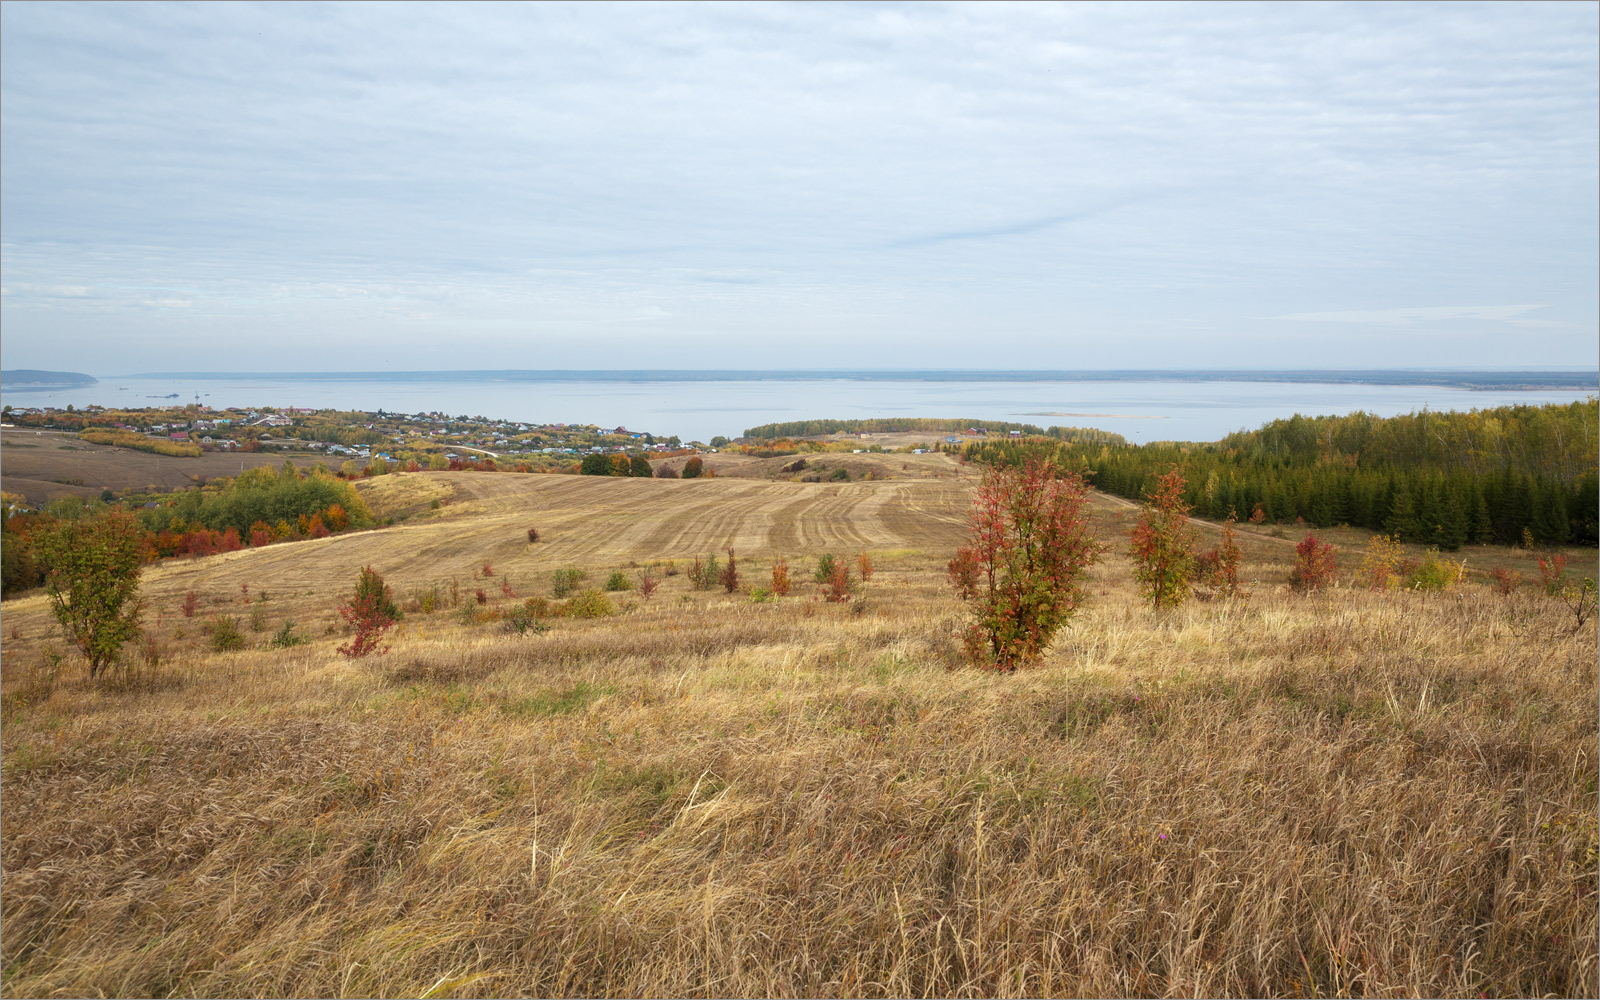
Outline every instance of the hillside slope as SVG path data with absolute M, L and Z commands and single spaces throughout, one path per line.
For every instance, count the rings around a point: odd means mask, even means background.
M 35 597 L 7 602 L 0 686 L 0 893 L 5 995 L 241 995 L 1214 995 L 1596 993 L 1596 630 L 1527 587 L 1505 598 L 1475 580 L 1445 594 L 1372 593 L 1349 586 L 1304 598 L 1283 585 L 1295 538 L 1245 535 L 1247 602 L 1197 602 L 1158 617 L 1135 594 L 1120 541 L 1128 508 L 1096 497 L 1092 523 L 1111 547 L 1089 578 L 1089 603 L 1040 665 L 1007 678 L 968 667 L 958 656 L 962 610 L 944 582 L 944 562 L 961 535 L 971 480 L 931 479 L 827 485 L 728 479 L 676 481 L 458 473 L 381 477 L 362 486 L 373 507 L 411 515 L 394 528 L 159 565 L 145 574 L 152 665 L 121 687 L 89 689 Z M 662 563 L 657 594 L 612 594 L 619 613 L 518 635 L 497 618 L 568 564 L 587 570 L 589 584 L 663 560 L 686 561 L 733 544 L 740 557 L 741 592 L 697 591 Z M 388 652 L 358 662 L 340 658 L 334 604 L 368 562 L 389 577 L 402 601 L 454 577 L 460 606 L 407 615 Z M 873 557 L 874 576 L 849 604 L 819 602 L 809 571 L 822 550 Z M 236 617 L 254 649 L 213 654 L 203 628 L 214 617 Z M 788 557 L 797 590 L 782 601 L 752 602 L 777 556 Z M 310 644 L 275 650 L 263 642 L 291 618 Z

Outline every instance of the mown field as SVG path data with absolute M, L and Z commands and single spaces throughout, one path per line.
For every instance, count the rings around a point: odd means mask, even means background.
M 1364 592 L 1352 579 L 1365 533 L 1339 531 L 1341 584 L 1309 598 L 1286 588 L 1296 532 L 1244 534 L 1247 602 L 1201 601 L 1159 616 L 1139 604 L 1122 541 L 1131 509 L 1097 497 L 1093 522 L 1112 549 L 1092 573 L 1089 603 L 1040 666 L 1005 677 L 967 667 L 958 656 L 961 613 L 942 568 L 962 536 L 972 473 L 951 463 L 917 478 L 837 484 L 730 478 L 684 481 L 447 473 L 388 476 L 362 484 L 376 514 L 407 518 L 392 528 L 149 567 L 144 588 L 154 658 L 123 685 L 94 690 L 55 632 L 41 596 L 5 602 L 0 735 L 0 990 L 6 995 L 1597 995 L 1596 625 L 1529 587 L 1504 597 L 1476 578 L 1444 594 Z M 453 584 L 464 608 L 409 613 L 386 653 L 357 662 L 340 657 L 336 602 L 371 563 L 403 600 Z M 576 565 L 595 587 L 614 569 L 634 577 L 651 563 L 663 582 L 651 599 L 622 592 L 615 617 L 553 620 L 544 634 L 510 632 L 490 614 L 548 590 L 553 569 Z M 746 586 L 766 584 L 773 558 L 788 558 L 797 591 L 779 602 L 689 588 L 687 562 L 732 545 Z M 874 576 L 848 605 L 819 602 L 808 572 L 821 552 L 873 558 Z M 255 644 L 293 618 L 309 644 L 213 654 L 202 626 L 216 615 L 235 617 Z M 1528 553 L 1468 548 L 1470 570 L 1502 562 L 1538 577 Z M 1574 571 L 1596 573 L 1591 551 L 1572 551 Z
M 242 470 L 263 465 L 278 466 L 290 455 L 280 452 L 254 454 L 209 452 L 196 457 L 173 458 L 131 449 L 90 443 L 68 433 L 8 428 L 0 434 L 0 462 L 4 468 L 5 490 L 24 496 L 30 503 L 39 504 L 61 497 L 97 497 L 106 488 L 116 491 L 182 489 L 201 481 L 238 474 Z M 301 465 L 325 457 L 297 451 L 291 455 Z

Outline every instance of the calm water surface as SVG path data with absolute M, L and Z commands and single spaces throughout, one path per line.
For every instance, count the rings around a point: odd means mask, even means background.
M 72 390 L 6 390 L 3 400 L 13 406 L 157 406 L 199 401 L 211 406 L 287 406 L 406 412 L 432 411 L 531 422 L 593 423 L 705 441 L 718 434 L 733 437 L 758 424 L 818 418 L 921 417 L 967 418 L 1103 428 L 1137 442 L 1160 440 L 1208 441 L 1290 415 L 1342 414 L 1362 410 L 1386 417 L 1419 409 L 1464 410 L 1517 403 L 1540 404 L 1582 400 L 1592 394 L 1581 391 L 1478 391 L 1406 386 L 1253 382 L 960 382 L 839 379 L 681 382 L 583 381 L 540 382 L 219 380 L 126 378 Z

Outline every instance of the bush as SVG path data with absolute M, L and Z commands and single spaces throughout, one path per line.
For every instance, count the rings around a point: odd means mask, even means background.
M 390 589 L 375 570 L 368 566 L 360 572 L 354 595 L 337 609 L 348 626 L 354 629 L 354 635 L 349 643 L 338 647 L 338 652 L 352 658 L 358 658 L 378 651 L 383 634 L 401 618 L 401 613 L 394 603 Z
M 681 474 L 682 479 L 689 479 L 698 478 L 702 476 L 704 472 L 703 460 L 698 456 L 693 456 L 686 462 Z
M 131 515 L 118 510 L 63 523 L 38 531 L 35 544 L 42 565 L 50 567 L 46 580 L 48 598 L 54 617 L 87 659 L 91 681 L 119 660 L 122 645 L 140 636 L 141 603 L 137 595 L 140 570 L 143 560 L 143 531 Z
M 969 547 L 977 564 L 979 587 L 972 601 L 973 622 L 967 633 L 966 645 L 969 656 L 1008 671 L 1041 657 L 1058 630 L 1069 621 L 1083 600 L 1081 579 L 1100 551 L 1089 533 L 1085 509 L 1089 490 L 1078 474 L 1060 474 L 1049 465 L 1030 460 L 1022 469 L 990 468 L 975 497 Z
M 730 547 L 727 552 L 729 558 L 727 564 L 721 571 L 718 578 L 726 593 L 732 594 L 738 586 L 739 577 L 734 550 Z
M 1188 521 L 1190 506 L 1183 502 L 1184 478 L 1180 470 L 1175 468 L 1160 477 L 1141 509 L 1139 521 L 1131 535 L 1131 554 L 1135 561 L 1134 574 L 1141 591 L 1156 609 L 1176 607 L 1188 596 L 1197 561 L 1198 531 Z
M 787 596 L 791 591 L 791 584 L 786 559 L 780 558 L 773 564 L 770 590 L 775 596 Z
M 832 553 L 825 553 L 819 557 L 813 579 L 817 584 L 827 584 L 833 575 L 836 561 Z
M 504 614 L 503 627 L 506 632 L 522 635 L 532 632 L 536 634 L 548 631 L 550 627 L 546 622 L 540 620 L 527 605 L 519 605 L 511 608 Z
M 827 479 L 830 481 L 842 481 L 849 482 L 851 477 L 849 471 L 843 467 L 839 467 L 832 472 Z
M 1379 591 L 1393 589 L 1405 581 L 1398 569 L 1402 561 L 1400 544 L 1391 536 L 1375 535 L 1370 538 L 1359 572 L 1370 588 Z
M 211 649 L 215 652 L 223 652 L 241 650 L 247 647 L 247 641 L 240 628 L 238 619 L 230 616 L 219 616 L 211 621 L 208 627 Z
M 697 557 L 687 573 L 693 590 L 709 590 L 720 581 L 721 573 L 721 564 L 713 553 L 703 560 Z
M 671 467 L 664 464 L 655 471 L 655 478 L 670 479 L 674 479 L 679 478 L 679 474 Z
M 770 588 L 758 587 L 751 590 L 750 595 L 750 602 L 758 604 L 773 602 L 776 598 L 774 593 Z
M 1541 557 L 1537 560 L 1543 588 L 1548 596 L 1558 596 L 1562 593 L 1565 583 L 1564 575 L 1568 560 L 1565 555 L 1558 553 L 1553 553 L 1546 557 Z
M 412 598 L 413 610 L 426 614 L 432 614 L 443 604 L 437 583 L 427 588 L 414 591 Z
M 1411 570 L 1406 579 L 1406 585 L 1412 589 L 1422 591 L 1443 591 L 1454 587 L 1464 575 L 1465 569 L 1464 563 L 1459 563 L 1442 557 L 1437 549 L 1431 548 L 1426 551 L 1423 559 Z
M 576 591 L 578 584 L 586 575 L 583 571 L 575 567 L 565 567 L 552 572 L 552 596 L 557 599 L 562 599 Z
M 650 600 L 654 593 L 659 586 L 660 582 L 658 579 L 652 576 L 646 571 L 641 571 L 638 588 L 641 597 L 646 600 Z
M 828 579 L 824 585 L 823 597 L 830 603 L 844 603 L 849 601 L 853 590 L 849 567 L 843 561 L 835 561 L 832 565 Z
M 554 612 L 547 600 L 542 597 L 535 596 L 525 600 L 523 606 L 528 613 L 538 618 L 544 618 L 551 617 Z
M 1296 547 L 1296 563 L 1291 575 L 1291 584 L 1297 590 L 1307 593 L 1319 589 L 1334 581 L 1336 568 L 1333 545 L 1321 542 L 1310 532 Z
M 1194 579 L 1217 595 L 1228 597 L 1248 597 L 1240 585 L 1238 574 L 1242 556 L 1234 528 L 1235 517 L 1231 514 L 1224 525 L 1224 535 L 1220 543 L 1197 557 Z
M 185 597 L 180 609 L 184 617 L 193 617 L 198 607 L 199 600 L 197 595 L 192 589 L 186 592 Z
M 608 577 L 604 585 L 604 590 L 608 592 L 618 592 L 631 590 L 633 586 L 631 582 L 621 570 L 614 570 Z
M 305 637 L 296 633 L 296 623 L 291 620 L 285 622 L 278 632 L 269 641 L 269 645 L 278 648 L 287 648 L 303 644 L 310 641 Z
M 581 619 L 589 619 L 610 616 L 617 613 L 617 609 L 607 597 L 599 591 L 591 589 L 579 592 L 568 601 L 563 610 L 566 616 Z
M 1508 596 L 1519 588 L 1523 580 L 1522 573 L 1510 570 L 1502 566 L 1495 566 L 1488 571 L 1496 592 L 1503 596 Z
M 540 537 L 538 530 L 534 527 L 528 527 L 526 534 L 528 543 L 530 544 L 538 542 Z

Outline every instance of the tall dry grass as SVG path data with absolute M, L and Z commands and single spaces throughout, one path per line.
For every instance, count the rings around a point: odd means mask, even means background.
M 121 688 L 92 689 L 66 668 L 47 677 L 39 623 L 5 645 L 0 947 L 5 995 L 1597 995 L 1596 636 L 1593 621 L 1575 633 L 1560 603 L 1524 591 L 1506 600 L 1479 583 L 1440 596 L 1348 590 L 1300 598 L 1283 585 L 1290 548 L 1253 550 L 1251 601 L 1196 603 L 1159 617 L 1138 604 L 1120 556 L 1095 569 L 1091 604 L 1042 665 L 1007 678 L 962 667 L 956 657 L 959 612 L 934 554 L 880 552 L 864 605 L 820 605 L 807 594 L 764 605 L 690 590 L 681 575 L 613 619 L 557 621 L 545 636 L 518 636 L 444 612 L 410 616 L 390 653 L 356 663 L 336 657 L 331 635 L 296 649 L 210 655 L 193 635 L 164 639 L 167 661 Z

